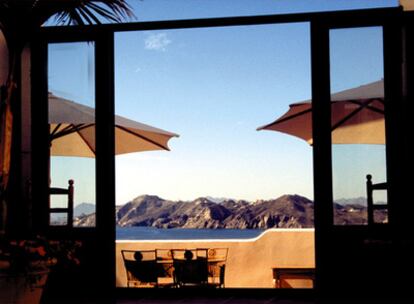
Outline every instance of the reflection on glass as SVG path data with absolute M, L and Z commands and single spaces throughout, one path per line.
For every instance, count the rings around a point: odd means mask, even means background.
M 62 196 L 58 196 L 52 195 L 54 196 L 50 196 L 50 207 L 53 208 L 68 208 L 68 202 L 67 197 Z
M 388 203 L 387 202 L 387 194 L 386 190 L 380 190 L 373 193 L 373 203 L 374 207 L 373 214 L 373 222 L 376 223 L 388 223 L 388 211 L 386 207 Z
M 387 204 L 387 192 L 384 190 L 379 190 L 381 191 L 376 191 L 373 195 L 373 203 L 376 205 Z
M 330 30 L 331 64 L 331 101 L 333 181 L 334 207 L 334 224 L 339 225 L 366 225 L 369 221 L 369 214 L 375 211 L 375 218 L 380 218 L 387 211 L 370 208 L 369 196 L 378 190 L 368 190 L 366 176 L 371 175 L 375 183 L 386 182 L 385 135 L 384 112 L 384 91 L 382 57 L 382 29 L 377 27 Z M 386 190 L 381 193 L 375 193 L 375 199 L 386 203 Z
M 94 157 L 95 143 L 95 124 L 94 59 L 94 44 L 90 42 L 77 42 L 75 43 L 61 43 L 49 44 L 48 55 L 49 60 L 48 64 L 49 112 L 49 119 L 51 139 L 50 150 L 51 155 L 50 164 L 50 185 L 55 188 L 68 189 L 68 181 L 73 179 L 73 207 L 68 203 L 69 199 L 68 195 L 50 195 L 50 208 L 67 208 L 64 210 L 60 210 L 59 217 L 51 211 L 50 223 L 56 225 L 65 225 L 72 220 L 74 226 L 95 226 L 95 161 Z M 74 219 L 68 218 L 70 208 L 73 208 Z
M 68 223 L 68 215 L 64 213 L 52 212 L 50 213 L 49 224 L 51 226 L 66 226 Z

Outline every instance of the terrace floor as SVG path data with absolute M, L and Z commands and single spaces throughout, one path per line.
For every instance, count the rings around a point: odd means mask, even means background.
M 43 298 L 41 303 L 44 304 L 104 304 L 108 303 L 125 304 L 228 304 L 333 304 L 346 304 L 387 303 L 397 304 L 414 303 L 411 294 L 409 299 L 397 295 L 400 293 L 392 292 L 386 296 L 378 293 L 376 295 L 366 294 L 363 296 L 355 294 L 351 295 L 344 290 L 343 295 L 336 294 L 328 296 L 320 295 L 319 299 L 314 290 L 298 289 L 283 289 L 277 291 L 268 289 L 254 289 L 250 290 L 242 289 L 216 289 L 207 291 L 194 288 L 184 289 L 165 289 L 161 290 L 149 289 L 142 290 L 132 289 L 117 289 L 115 294 L 108 298 L 96 297 L 84 298 L 75 296 L 70 298 L 61 297 L 55 297 L 52 299 Z
M 195 297 L 169 298 L 163 298 L 147 297 L 137 298 L 133 297 L 127 298 L 123 297 L 118 299 L 114 302 L 113 301 L 91 300 L 77 300 L 74 302 L 74 299 L 68 300 L 63 299 L 57 302 L 55 300 L 52 302 L 46 301 L 42 301 L 42 304 L 70 304 L 75 303 L 80 304 L 98 304 L 105 303 L 128 304 L 332 304 L 352 304 L 380 303 L 401 304 L 412 303 L 412 299 L 385 299 L 377 298 L 373 299 L 365 298 L 345 298 L 347 299 L 332 298 L 320 300 L 312 299 L 305 299 L 301 298 L 297 299 L 293 299 L 275 296 L 271 297 L 260 297 L 256 298 L 251 296 L 247 297 L 207 297 L 201 296 Z
M 317 300 L 295 299 L 289 299 L 277 297 L 254 298 L 252 297 L 227 297 L 217 298 L 195 297 L 188 297 L 190 298 L 164 299 L 145 298 L 139 299 L 123 299 L 116 302 L 118 304 L 133 304 L 137 303 L 142 304 L 214 304 L 278 304 L 325 304 L 331 303 L 336 304 L 346 304 L 350 303 L 354 304 L 371 303 L 393 303 L 400 304 L 411 303 L 412 300 L 370 299 L 363 298 L 355 299 L 331 299 Z
M 131 304 L 135 303 L 150 304 L 185 304 L 189 303 L 194 304 L 208 304 L 212 303 L 221 304 L 237 304 L 241 303 L 252 304 L 266 304 L 270 303 L 291 304 L 311 304 L 315 303 L 314 301 L 294 300 L 283 300 L 275 298 L 260 299 L 244 298 L 221 298 L 215 299 L 205 298 L 199 297 L 201 298 L 190 298 L 170 300 L 166 299 L 161 300 L 157 299 L 151 299 L 129 300 L 121 300 L 117 301 L 117 304 Z

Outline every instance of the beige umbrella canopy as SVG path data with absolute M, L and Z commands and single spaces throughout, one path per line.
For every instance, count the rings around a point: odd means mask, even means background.
M 94 109 L 54 95 L 49 92 L 49 113 L 50 135 L 51 146 L 50 150 L 52 156 L 95 157 L 95 111 Z M 179 137 L 176 134 L 144 124 L 116 115 L 115 118 L 115 155 L 135 152 L 155 150 L 169 150 L 168 145 L 168 141 L 173 137 Z
M 384 106 L 383 79 L 375 82 L 358 87 L 338 92 L 331 95 L 332 135 L 332 144 L 385 144 Z M 307 101 L 291 104 L 289 110 L 282 116 L 273 122 L 264 126 L 258 128 L 257 130 L 271 130 L 286 133 L 300 138 L 312 145 L 312 108 L 311 99 Z

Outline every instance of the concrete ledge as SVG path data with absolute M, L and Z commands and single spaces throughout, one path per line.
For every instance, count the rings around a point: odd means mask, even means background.
M 194 248 L 205 248 L 224 247 L 229 248 L 228 256 L 226 265 L 225 286 L 229 288 L 270 288 L 274 287 L 272 268 L 277 267 L 315 267 L 314 242 L 314 229 L 269 229 L 256 238 L 239 240 L 240 239 L 212 240 L 148 240 L 142 241 L 130 240 L 116 241 L 116 281 L 117 287 L 126 287 L 126 275 L 121 254 L 121 250 L 177 249 Z M 293 280 L 285 285 L 287 287 L 310 288 L 312 283 L 307 280 Z

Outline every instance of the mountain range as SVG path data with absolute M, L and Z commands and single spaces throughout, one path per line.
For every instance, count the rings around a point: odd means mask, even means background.
M 222 200 L 218 203 L 212 201 L 204 197 L 198 198 L 191 202 L 185 201 L 172 201 L 163 199 L 156 196 L 144 195 L 138 197 L 124 205 L 117 210 L 116 217 L 117 225 L 122 227 L 141 226 L 147 226 L 159 228 L 228 228 L 239 229 L 250 228 L 248 229 L 279 227 L 281 228 L 294 227 L 313 227 L 313 202 L 303 197 L 296 195 L 285 195 L 273 200 L 262 200 L 252 203 L 241 200 Z
M 83 203 L 76 205 L 74 208 L 74 216 L 77 217 L 82 216 L 89 215 L 95 212 L 95 204 L 87 203 Z
M 212 228 L 219 229 L 223 228 L 240 229 L 295 228 L 309 228 L 314 226 L 314 202 L 300 195 L 284 195 L 276 199 L 260 200 L 253 202 L 223 198 L 215 199 L 208 197 L 201 197 L 191 201 L 177 201 L 167 200 L 154 195 L 141 195 L 127 203 L 116 207 L 116 223 L 118 227 L 130 227 L 139 226 L 161 228 Z M 367 221 L 366 201 L 363 197 L 354 199 L 340 200 L 334 204 L 334 220 L 336 225 L 364 225 Z M 95 214 L 79 216 L 76 220 L 76 226 L 89 226 L 95 223 Z M 377 215 L 380 221 L 386 221 L 386 213 Z
M 141 195 L 127 203 L 116 207 L 116 226 L 121 227 L 130 227 L 139 226 L 161 228 L 210 228 L 219 229 L 223 228 L 240 229 L 294 228 L 310 228 L 314 226 L 314 202 L 300 195 L 284 195 L 276 199 L 264 200 L 258 200 L 254 202 L 222 198 L 216 199 L 209 197 L 201 197 L 191 201 L 177 201 L 167 200 L 154 195 Z M 366 198 L 353 199 L 339 200 L 334 204 L 334 225 L 363 225 L 367 223 Z M 74 224 L 78 226 L 94 226 L 95 220 L 95 213 L 88 214 L 85 212 L 77 217 Z M 379 221 L 387 221 L 385 212 L 375 215 Z
M 79 204 L 74 206 L 73 213 L 75 219 L 74 220 L 74 224 L 75 226 L 79 223 L 79 218 L 82 218 L 90 216 L 95 213 L 95 204 L 89 203 L 81 203 Z M 62 214 L 57 213 L 53 213 L 52 212 L 50 221 L 55 225 L 59 225 L 67 223 L 66 222 L 66 217 L 62 216 Z M 88 225 L 84 222 L 83 226 L 94 226 L 96 225 L 91 223 L 90 219 Z

